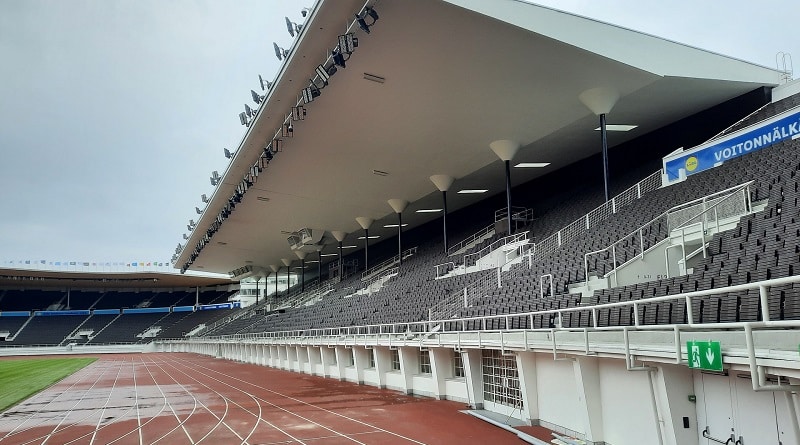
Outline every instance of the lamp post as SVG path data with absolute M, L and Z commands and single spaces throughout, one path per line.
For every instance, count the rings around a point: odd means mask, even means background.
M 339 266 L 339 281 L 342 282 L 343 268 L 343 254 L 342 243 L 346 236 L 346 232 L 342 231 L 338 231 L 334 230 L 336 231 L 331 231 L 331 233 L 338 242 Z
M 447 192 L 454 181 L 454 178 L 450 176 L 442 174 L 430 176 L 430 180 L 434 183 L 438 190 L 442 192 L 443 210 L 443 232 L 444 252 L 446 255 L 448 250 L 447 227 Z
M 597 87 L 583 91 L 579 96 L 579 100 L 596 115 L 600 117 L 600 130 L 601 136 L 603 173 L 605 201 L 610 200 L 609 191 L 609 179 L 608 156 L 607 138 L 606 121 L 606 114 L 610 112 L 620 97 L 619 92 L 612 88 L 604 87 Z
M 402 213 L 408 205 L 408 201 L 402 199 L 394 198 L 387 201 L 391 208 L 397 213 L 398 217 L 398 265 L 402 265 Z
M 511 188 L 510 167 L 510 162 L 513 158 L 520 147 L 518 142 L 510 140 L 498 140 L 490 143 L 491 150 L 504 162 L 505 168 L 506 190 L 508 234 L 510 235 L 513 233 L 512 222 Z
M 357 223 L 361 226 L 365 233 L 364 237 L 365 255 L 365 265 L 364 269 L 365 271 L 369 269 L 369 258 L 368 254 L 369 234 L 369 228 L 374 221 L 374 219 L 367 217 L 356 217 Z
M 305 290 L 304 284 L 305 280 L 304 278 L 305 264 L 305 259 L 307 255 L 307 252 L 303 251 L 295 251 L 295 255 L 301 260 L 301 291 Z

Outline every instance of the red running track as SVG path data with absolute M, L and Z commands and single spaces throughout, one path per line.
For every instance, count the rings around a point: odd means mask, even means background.
M 161 354 L 101 355 L 96 362 L 0 415 L 0 444 L 40 445 L 93 444 L 143 445 L 222 444 L 262 445 L 283 444 L 333 445 L 344 444 L 518 444 L 523 442 L 512 434 L 461 412 L 465 407 L 460 403 L 407 396 L 397 392 L 253 365 L 243 364 L 192 354 Z

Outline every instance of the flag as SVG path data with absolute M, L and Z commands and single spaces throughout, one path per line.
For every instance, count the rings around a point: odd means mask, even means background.
M 68 263 L 70 264 L 68 265 L 76 265 L 76 262 L 72 261 Z
M 130 266 L 137 267 L 138 264 L 135 262 L 134 262 L 130 264 L 132 265 Z

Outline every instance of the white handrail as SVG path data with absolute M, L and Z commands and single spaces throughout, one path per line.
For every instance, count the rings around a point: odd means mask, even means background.
M 489 235 L 489 233 L 494 231 L 495 224 L 493 223 L 481 229 L 477 232 L 458 243 L 448 248 L 447 254 L 452 255 L 457 252 L 463 248 L 467 245 L 472 243 L 479 239 Z
M 574 307 L 498 315 L 441 319 L 418 322 L 411 322 L 320 328 L 202 337 L 203 340 L 243 340 L 247 339 L 315 337 L 351 335 L 404 333 L 430 333 L 433 328 L 438 327 L 435 332 L 442 333 L 472 330 L 493 331 L 498 329 L 485 329 L 486 321 L 495 320 L 505 320 L 509 327 L 511 318 L 527 317 L 531 322 L 535 316 L 552 316 L 562 319 L 564 314 L 573 313 L 588 313 L 592 321 L 590 327 L 572 328 L 556 327 L 523 329 L 529 331 L 550 331 L 619 330 L 644 327 L 655 330 L 672 330 L 677 326 L 688 328 L 730 328 L 756 325 L 765 327 L 800 326 L 800 320 L 771 320 L 768 302 L 768 291 L 770 287 L 800 283 L 800 276 L 792 276 L 718 288 L 643 299 Z M 701 323 L 695 321 L 692 304 L 695 298 L 717 295 L 727 298 L 732 298 L 731 293 L 750 290 L 759 288 L 759 298 L 761 302 L 761 320 L 752 322 L 725 322 Z M 638 321 L 640 305 L 679 301 L 684 304 L 687 316 L 687 323 L 673 324 L 641 325 Z M 598 310 L 629 306 L 633 311 L 634 317 L 637 321 L 634 326 L 625 325 L 615 326 L 598 326 L 597 314 Z M 481 329 L 466 329 L 467 322 L 477 322 Z M 448 329 L 449 325 L 462 326 L 462 329 Z

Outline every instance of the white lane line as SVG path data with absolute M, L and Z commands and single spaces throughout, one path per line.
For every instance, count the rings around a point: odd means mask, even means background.
M 162 385 L 157 382 L 155 377 L 147 364 L 146 365 L 143 358 L 142 360 L 143 364 L 153 380 L 157 388 L 164 398 L 172 414 L 179 423 L 160 437 L 152 441 L 149 445 L 153 445 L 168 436 L 177 429 L 181 428 L 192 445 L 196 443 L 192 438 L 185 426 L 186 421 L 193 415 L 197 408 L 197 398 L 183 387 L 182 385 L 178 384 L 193 400 L 193 407 L 184 420 L 181 420 L 172 403 L 168 401 L 168 397 L 162 388 Z M 158 366 L 152 359 L 151 362 Z M 174 378 L 171 379 L 177 383 Z M 170 375 L 162 370 L 165 374 Z
M 141 414 L 139 400 L 139 393 L 137 384 L 136 373 L 136 366 L 135 362 L 132 363 L 133 369 L 134 395 L 136 409 L 137 419 L 137 429 L 139 441 L 139 445 L 143 445 L 144 441 L 143 440 L 142 427 Z
M 52 436 L 58 432 L 65 430 L 71 426 L 77 424 L 79 421 L 89 417 L 92 415 L 91 410 L 90 413 L 82 418 L 78 421 L 72 423 L 61 429 L 59 429 L 64 422 L 81 403 L 85 399 L 89 392 L 93 390 L 99 379 L 91 387 L 85 390 L 81 396 L 69 410 L 67 410 L 62 419 L 50 433 L 43 437 L 44 439 L 41 443 L 41 445 L 45 445 Z M 26 442 L 23 445 L 37 441 L 42 437 Z
M 27 400 L 13 409 L 5 412 L 5 414 L 11 414 L 15 411 L 38 402 L 39 399 L 55 395 L 49 401 L 32 412 L 1 438 L 0 442 L 7 438 L 17 434 L 23 433 L 38 426 L 47 421 L 58 417 L 58 415 L 50 416 L 44 416 L 40 415 L 44 410 L 60 398 L 68 393 L 77 385 L 92 376 L 96 376 L 95 383 L 100 379 L 108 368 L 100 365 L 95 362 L 84 368 L 87 372 L 80 372 L 80 378 L 72 383 L 69 387 L 56 392 L 56 386 L 51 387 Z M 39 421 L 35 424 L 22 430 L 23 425 L 34 419 Z
M 253 395 L 243 390 L 228 383 L 210 376 L 209 374 L 201 373 L 203 375 L 213 380 L 245 394 L 254 399 L 263 401 L 267 404 L 290 415 L 294 416 L 306 422 L 327 430 L 340 437 L 346 438 L 354 442 L 364 445 L 363 443 L 349 436 L 312 420 L 294 412 L 284 408 L 265 399 Z
M 404 439 L 416 444 L 427 445 L 424 443 L 365 422 L 325 408 L 304 401 L 261 386 L 227 374 L 217 370 L 204 366 L 196 365 L 198 367 L 220 374 L 230 380 L 242 382 L 246 384 L 280 396 L 301 404 L 323 411 L 327 412 L 342 418 L 347 419 L 365 426 L 381 431 L 399 438 Z M 265 402 L 270 403 L 270 402 L 265 400 Z
M 254 432 L 259 422 L 263 422 L 272 428 L 292 439 L 293 440 L 287 443 L 292 443 L 296 442 L 302 444 L 307 443 L 296 437 L 274 424 L 263 418 L 260 404 L 257 397 L 242 391 L 257 403 L 259 407 L 259 414 L 257 415 L 232 399 L 231 402 L 236 405 L 249 414 L 253 415 L 257 419 L 254 428 L 251 432 L 251 434 Z M 173 364 L 165 362 L 165 364 L 169 364 L 172 368 L 181 373 L 194 380 L 194 381 L 216 393 L 221 395 L 221 393 L 182 370 Z M 224 422 L 224 425 L 242 440 L 241 445 L 248 444 L 247 439 L 250 437 L 242 439 L 240 435 L 228 424 Z M 213 380 L 220 381 L 211 377 Z
M 117 371 L 117 375 L 111 388 L 104 404 L 100 413 L 94 432 L 93 432 L 90 440 L 89 445 L 93 445 L 96 438 L 97 433 L 101 427 L 102 422 L 107 408 L 110 401 L 120 374 L 123 368 L 120 366 Z

